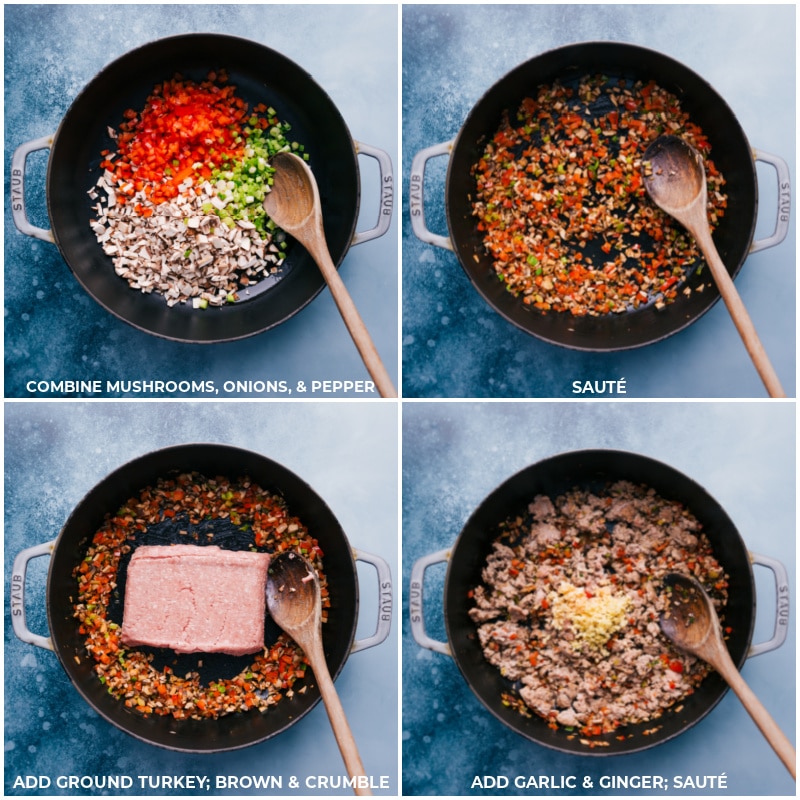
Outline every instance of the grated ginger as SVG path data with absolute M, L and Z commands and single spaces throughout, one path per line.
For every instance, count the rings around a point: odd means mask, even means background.
M 612 587 L 602 585 L 588 594 L 586 589 L 577 587 L 565 581 L 559 585 L 557 592 L 551 592 L 548 597 L 549 604 L 552 610 L 553 626 L 560 631 L 567 621 L 571 624 L 578 640 L 575 645 L 579 647 L 581 641 L 596 649 L 602 649 L 611 636 L 626 624 L 631 599 L 623 595 L 614 594 Z

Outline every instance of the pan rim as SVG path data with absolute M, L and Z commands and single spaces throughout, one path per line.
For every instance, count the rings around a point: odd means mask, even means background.
M 741 549 L 742 561 L 736 565 L 741 579 L 747 581 L 751 597 L 742 639 L 744 644 L 735 660 L 739 670 L 746 661 L 755 626 L 756 608 L 756 585 L 748 548 L 733 521 L 718 501 L 696 480 L 667 462 L 639 452 L 610 448 L 588 448 L 561 451 L 544 457 L 516 471 L 488 492 L 469 515 L 452 546 L 445 571 L 443 594 L 444 626 L 451 653 L 461 675 L 473 695 L 492 716 L 514 733 L 536 744 L 558 752 L 585 757 L 609 758 L 639 753 L 673 740 L 706 718 L 728 693 L 729 686 L 712 672 L 700 686 L 707 686 L 710 679 L 715 684 L 701 711 L 676 729 L 663 734 L 642 735 L 641 731 L 655 724 L 653 720 L 628 727 L 637 731 L 634 737 L 617 744 L 610 734 L 600 738 L 610 742 L 609 746 L 577 748 L 561 729 L 548 739 L 527 728 L 530 724 L 547 727 L 546 721 L 535 718 L 532 723 L 511 709 L 503 711 L 497 698 L 487 696 L 473 679 L 476 672 L 491 676 L 496 684 L 500 679 L 499 672 L 481 656 L 477 669 L 463 651 L 466 636 L 461 626 L 468 607 L 464 600 L 459 607 L 457 589 L 463 589 L 463 577 L 457 576 L 459 554 L 464 552 L 469 534 L 482 519 L 485 510 L 513 485 L 526 479 L 535 470 L 544 474 L 554 463 L 590 459 L 591 466 L 572 481 L 576 486 L 586 482 L 597 472 L 591 459 L 606 459 L 618 457 L 662 471 L 672 479 L 680 480 L 684 486 L 682 495 L 689 487 L 698 492 L 730 524 L 726 534 L 734 548 Z M 485 532 L 481 540 L 481 565 L 496 536 L 496 525 L 503 520 L 492 514 L 494 532 Z M 623 479 L 636 480 L 620 473 L 619 468 L 611 468 L 604 478 L 609 481 Z M 535 485 L 528 494 L 544 491 Z M 515 508 L 508 508 L 506 513 L 514 513 Z M 661 493 L 662 487 L 653 487 Z
M 253 481 L 254 464 L 276 470 L 282 479 L 295 482 L 292 491 L 303 490 L 326 513 L 335 529 L 334 535 L 341 538 L 341 558 L 346 552 L 348 569 L 336 581 L 352 585 L 353 594 L 344 600 L 353 606 L 353 618 L 345 625 L 346 636 L 337 638 L 340 655 L 331 665 L 331 678 L 338 677 L 350 655 L 355 638 L 360 606 L 358 576 L 353 550 L 341 525 L 326 502 L 305 479 L 281 463 L 261 453 L 225 443 L 196 441 L 166 446 L 145 452 L 126 461 L 108 473 L 91 487 L 73 508 L 55 539 L 47 572 L 45 598 L 47 620 L 54 651 L 63 670 L 83 701 L 103 719 L 126 734 L 155 747 L 180 752 L 204 754 L 242 749 L 274 738 L 290 728 L 310 713 L 322 699 L 315 681 L 309 687 L 310 702 L 298 709 L 276 728 L 251 737 L 242 734 L 242 730 L 250 729 L 251 714 L 269 715 L 270 709 L 265 712 L 249 711 L 212 719 L 175 721 L 170 715 L 146 717 L 132 713 L 117 699 L 107 700 L 94 673 L 90 672 L 87 678 L 96 680 L 96 685 L 86 680 L 72 662 L 72 645 L 61 631 L 65 623 L 57 614 L 55 595 L 61 593 L 55 586 L 58 568 L 57 559 L 68 560 L 72 557 L 59 547 L 86 509 L 112 482 L 117 481 L 146 464 L 159 474 L 165 475 L 182 468 L 167 465 L 156 468 L 155 463 L 170 457 L 190 459 L 199 453 L 207 460 L 218 458 L 220 453 L 231 459 L 245 459 L 242 474 L 248 473 Z M 189 741 L 201 727 L 219 724 L 225 727 L 234 717 L 242 722 L 233 733 L 214 737 L 195 746 Z M 91 531 L 74 543 L 79 550 L 84 550 L 95 531 Z M 325 647 L 327 658 L 331 658 L 328 640 Z M 280 493 L 279 489 L 268 484 L 265 488 Z M 280 710 L 281 703 L 290 701 L 285 697 L 275 706 Z M 175 735 L 175 743 L 170 742 L 170 733 Z M 230 470 L 218 473 L 230 477 Z M 147 736 L 152 727 L 155 735 Z M 103 705 L 98 704 L 99 696 Z
M 63 185 L 68 133 L 74 138 L 78 112 L 95 104 L 90 103 L 91 95 L 102 81 L 124 70 L 131 62 L 173 47 L 186 48 L 188 53 L 211 53 L 198 58 L 211 68 L 215 43 L 236 52 L 247 53 L 258 52 L 285 65 L 294 77 L 313 90 L 314 98 L 323 104 L 334 127 L 338 150 L 337 159 L 349 176 L 352 207 L 344 213 L 344 225 L 337 226 L 336 245 L 331 247 L 333 262 L 338 270 L 347 254 L 355 236 L 361 202 L 361 179 L 357 147 L 346 121 L 331 97 L 308 70 L 280 51 L 258 41 L 242 36 L 207 31 L 183 33 L 152 39 L 120 54 L 108 62 L 83 85 L 60 120 L 53 138 L 45 175 L 45 200 L 54 242 L 71 275 L 92 300 L 114 317 L 137 330 L 159 338 L 184 344 L 201 345 L 233 342 L 261 334 L 286 322 L 305 308 L 325 289 L 326 283 L 300 243 L 292 241 L 293 259 L 286 274 L 274 285 L 259 290 L 251 297 L 243 297 L 231 304 L 207 309 L 191 309 L 186 303 L 168 309 L 161 295 L 145 295 L 125 285 L 116 286 L 116 281 L 123 281 L 115 273 L 109 257 L 96 249 L 84 230 L 78 237 L 87 237 L 88 245 L 76 244 L 75 237 L 63 220 L 65 200 L 56 200 L 57 188 Z M 95 252 L 91 259 L 108 260 L 109 275 L 103 280 L 112 288 L 99 291 L 86 259 L 75 250 L 86 245 Z M 293 107 L 304 113 L 306 98 L 300 98 Z M 103 121 L 101 109 L 96 114 L 99 123 Z M 136 86 L 140 78 L 131 78 L 131 84 Z M 81 200 L 78 189 L 72 197 Z M 295 289 L 294 284 L 301 279 L 303 284 Z
M 562 314 L 566 322 L 556 323 L 554 331 L 544 325 L 558 317 L 523 306 L 520 300 L 502 289 L 498 280 L 492 281 L 493 272 L 481 245 L 459 234 L 469 215 L 462 188 L 468 179 L 462 174 L 468 155 L 477 145 L 471 138 L 473 127 L 498 95 L 505 94 L 504 87 L 518 75 L 550 60 L 566 59 L 574 53 L 579 55 L 579 64 L 558 67 L 557 74 L 576 67 L 584 68 L 584 62 L 598 54 L 607 56 L 625 54 L 648 57 L 682 73 L 714 98 L 716 113 L 723 112 L 727 126 L 732 132 L 733 147 L 749 154 L 748 163 L 740 166 L 742 180 L 747 183 L 747 202 L 754 208 L 746 227 L 736 226 L 736 259 L 725 258 L 728 271 L 735 279 L 747 259 L 756 229 L 758 206 L 758 182 L 755 162 L 746 134 L 729 104 L 704 77 L 682 62 L 667 53 L 627 41 L 589 39 L 560 45 L 538 53 L 516 65 L 492 83 L 470 109 L 454 139 L 445 177 L 445 216 L 455 254 L 470 283 L 487 305 L 515 328 L 547 344 L 580 352 L 621 352 L 657 344 L 684 330 L 707 313 L 721 299 L 714 281 L 703 291 L 700 306 L 688 312 L 682 296 L 659 311 L 657 315 L 670 320 L 659 333 L 644 329 L 632 337 L 630 326 L 625 330 L 622 324 L 630 320 L 640 324 L 643 314 L 655 319 L 656 311 L 649 306 L 614 315 L 572 317 Z M 490 136 L 492 132 L 479 125 L 482 137 Z M 596 69 L 601 73 L 603 64 L 599 63 Z M 607 341 L 598 341 L 605 334 Z

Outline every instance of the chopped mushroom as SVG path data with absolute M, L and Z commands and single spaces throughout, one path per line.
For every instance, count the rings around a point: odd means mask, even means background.
M 610 733 L 624 726 L 656 719 L 692 692 L 711 670 L 706 663 L 677 649 L 661 632 L 657 615 L 668 607 L 667 598 L 659 593 L 663 577 L 673 571 L 695 576 L 703 584 L 723 618 L 728 596 L 728 581 L 697 518 L 681 503 L 664 499 L 650 487 L 621 480 L 596 492 L 576 488 L 556 497 L 536 496 L 527 511 L 504 522 L 482 569 L 482 583 L 470 591 L 474 606 L 469 610 L 485 659 L 515 686 L 506 703 L 524 714 L 536 713 L 555 727 L 568 727 L 588 738 Z
M 323 622 L 327 622 L 330 600 L 320 545 L 298 518 L 292 516 L 284 500 L 245 477 L 233 480 L 191 472 L 161 479 L 137 493 L 115 512 L 108 515 L 92 537 L 82 561 L 75 567 L 76 599 L 73 612 L 84 649 L 80 652 L 91 664 L 100 685 L 123 706 L 136 714 L 191 719 L 215 718 L 237 712 L 264 711 L 292 694 L 294 683 L 305 676 L 307 660 L 298 645 L 284 633 L 267 644 L 261 652 L 244 657 L 236 675 L 220 673 L 205 681 L 195 669 L 187 674 L 176 674 L 171 662 L 160 665 L 154 661 L 152 651 L 123 643 L 113 607 L 120 567 L 128 562 L 134 544 L 148 544 L 169 519 L 180 525 L 180 534 L 197 542 L 210 521 L 228 520 L 239 529 L 237 543 L 255 551 L 270 553 L 293 551 L 308 557 L 320 578 Z M 230 543 L 228 531 L 219 540 L 220 547 Z M 205 536 L 211 544 L 214 534 Z
M 275 110 L 260 104 L 251 110 L 228 82 L 223 70 L 199 83 L 177 76 L 156 86 L 141 110 L 128 109 L 118 130 L 108 129 L 115 149 L 102 151 L 101 174 L 89 192 L 96 217 L 89 222 L 105 253 L 112 259 L 116 273 L 138 291 L 162 294 L 169 306 L 190 301 L 195 308 L 234 302 L 239 288 L 279 272 L 285 257 L 286 237 L 266 215 L 262 205 L 271 181 L 270 156 L 288 149 L 307 159 L 302 144 L 288 140 L 289 125 L 280 121 Z
M 523 303 L 544 312 L 566 312 L 577 316 L 619 313 L 651 303 L 661 307 L 675 299 L 691 273 L 703 262 L 700 251 L 684 229 L 651 203 L 644 193 L 642 156 L 648 144 L 664 131 L 681 136 L 703 154 L 709 188 L 709 216 L 714 226 L 724 214 L 728 198 L 720 191 L 725 181 L 709 157 L 711 148 L 702 130 L 683 111 L 677 98 L 652 82 L 627 84 L 601 76 L 585 77 L 572 86 L 556 83 L 539 87 L 535 95 L 525 98 L 515 113 L 508 112 L 471 171 L 478 187 L 472 209 L 496 274 L 508 290 Z

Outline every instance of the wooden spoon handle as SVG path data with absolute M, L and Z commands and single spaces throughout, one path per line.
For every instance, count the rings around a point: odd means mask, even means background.
M 307 652 L 330 722 L 346 768 L 350 777 L 367 776 L 354 738 L 339 697 L 327 666 L 321 644 L 317 646 L 310 644 Z M 359 786 L 357 782 L 353 789 L 355 795 L 373 795 L 369 785 L 369 780 L 366 786 Z M 308 650 L 315 650 L 313 654 Z
M 328 285 L 335 302 L 368 371 L 382 397 L 397 398 L 397 392 L 366 327 L 329 254 L 327 247 L 318 247 L 312 253 Z
M 728 663 L 715 665 L 717 669 L 722 675 L 739 698 L 743 705 L 762 733 L 791 774 L 792 778 L 796 778 L 796 754 L 795 749 L 789 740 L 738 671 L 732 661 Z
M 717 286 L 748 352 L 768 392 L 771 397 L 786 397 L 785 392 L 760 340 L 750 317 L 729 273 L 722 261 L 710 235 L 700 231 L 694 231 L 695 237 L 700 245 Z

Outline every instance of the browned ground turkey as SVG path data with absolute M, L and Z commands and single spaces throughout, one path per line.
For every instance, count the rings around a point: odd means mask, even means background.
M 514 686 L 512 693 L 523 712 L 530 709 L 555 727 L 562 726 L 588 737 L 616 730 L 619 726 L 655 719 L 691 692 L 709 671 L 705 664 L 673 647 L 660 630 L 658 616 L 666 601 L 659 593 L 663 576 L 672 571 L 693 575 L 704 585 L 719 610 L 727 600 L 727 577 L 714 555 L 697 519 L 681 503 L 664 500 L 652 489 L 621 480 L 599 493 L 575 489 L 555 499 L 537 495 L 524 514 L 505 521 L 482 573 L 484 583 L 473 590 L 475 606 L 470 610 L 486 657 Z

